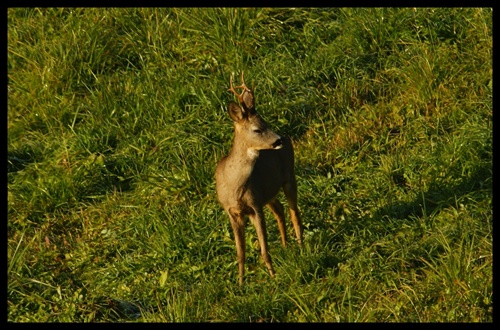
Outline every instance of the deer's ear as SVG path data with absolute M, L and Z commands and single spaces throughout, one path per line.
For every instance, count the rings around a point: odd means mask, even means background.
M 231 101 L 229 104 L 228 108 L 228 112 L 231 118 L 234 122 L 237 122 L 245 118 L 246 117 L 246 113 L 239 105 L 234 102 Z
M 254 115 L 255 113 L 254 100 L 253 91 L 249 89 L 245 89 L 242 94 L 242 105 L 245 110 L 251 115 Z

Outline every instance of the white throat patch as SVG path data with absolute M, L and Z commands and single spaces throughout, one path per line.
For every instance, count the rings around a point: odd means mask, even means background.
M 259 153 L 259 151 L 258 150 L 249 148 L 248 150 L 247 148 L 247 154 L 249 158 L 254 159 L 258 157 Z

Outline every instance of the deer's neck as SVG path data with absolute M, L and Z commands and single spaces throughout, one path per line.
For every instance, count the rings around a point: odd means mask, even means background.
M 227 174 L 231 177 L 230 181 L 238 187 L 245 186 L 253 170 L 259 155 L 259 150 L 250 149 L 245 146 L 241 146 L 235 145 L 231 150 L 227 158 L 226 163 Z

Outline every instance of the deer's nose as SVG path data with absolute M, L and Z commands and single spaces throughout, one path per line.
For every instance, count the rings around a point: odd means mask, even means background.
M 283 142 L 281 137 L 277 139 L 272 145 L 272 146 L 274 149 L 278 149 L 282 147 L 283 146 Z

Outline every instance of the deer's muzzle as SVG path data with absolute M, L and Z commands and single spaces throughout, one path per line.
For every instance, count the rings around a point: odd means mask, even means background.
M 277 139 L 272 145 L 273 149 L 281 149 L 283 146 L 283 141 L 281 137 Z

